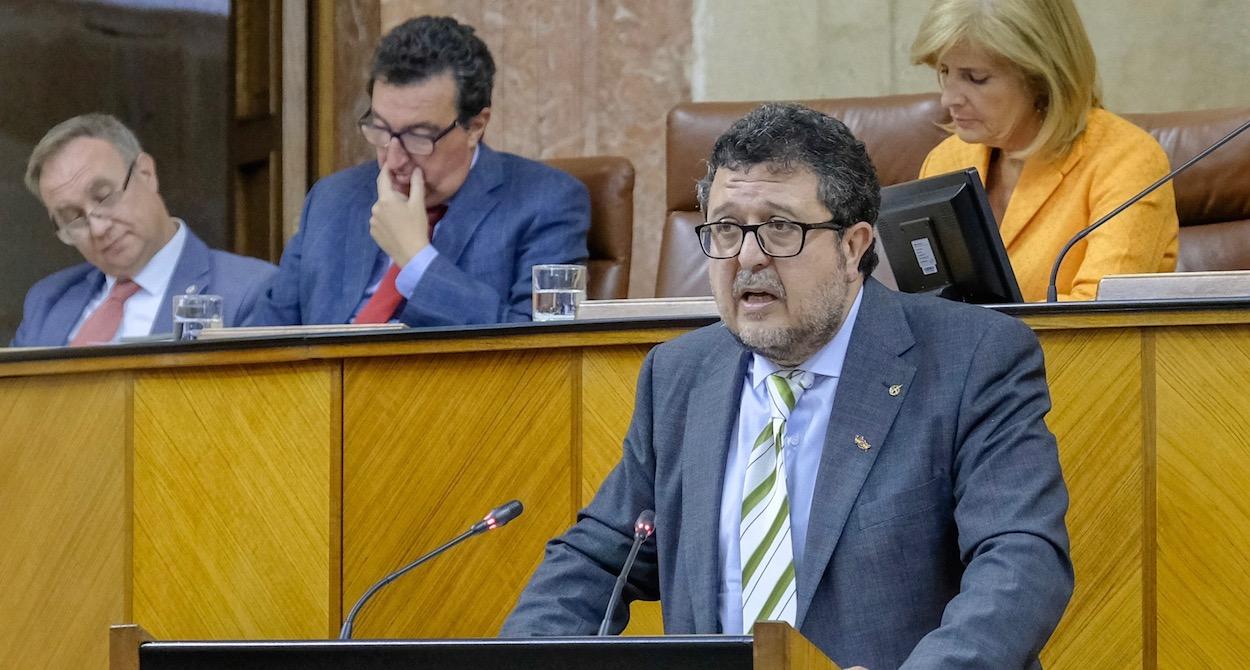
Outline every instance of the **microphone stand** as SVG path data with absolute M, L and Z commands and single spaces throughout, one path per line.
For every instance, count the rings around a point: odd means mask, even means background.
M 482 520 L 475 523 L 467 530 L 441 546 L 429 552 L 388 575 L 369 588 L 357 601 L 345 619 L 340 630 L 339 640 L 348 640 L 352 638 L 354 622 L 366 603 L 382 588 L 410 571 L 434 558 L 471 537 L 505 525 L 522 513 L 523 507 L 519 501 L 513 500 L 492 510 Z
M 646 510 L 639 515 L 635 525 L 635 531 L 632 545 L 622 569 L 616 580 L 605 612 L 596 636 L 607 636 L 612 614 L 619 602 L 623 589 L 641 546 L 650 536 L 654 531 L 654 511 Z
M 1057 276 L 1063 260 L 1071 247 L 1127 208 L 1148 195 L 1250 127 L 1250 119 L 1218 141 L 1160 179 L 1072 237 L 1065 245 L 1054 262 L 1049 278 L 1047 293 L 1047 303 L 1057 302 Z

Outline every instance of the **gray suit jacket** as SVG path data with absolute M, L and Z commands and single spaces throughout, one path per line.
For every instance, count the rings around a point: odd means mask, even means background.
M 222 295 L 223 299 L 223 322 L 226 327 L 242 325 L 260 296 L 267 281 L 276 270 L 272 263 L 211 249 L 188 228 L 185 243 L 150 333 L 159 334 L 172 332 L 172 296 L 185 292 L 190 285 L 195 285 L 199 293 Z M 23 318 L 11 346 L 61 346 L 68 344 L 68 336 L 92 297 L 98 293 L 105 282 L 104 273 L 88 263 L 81 263 L 53 274 L 37 282 L 29 291 L 24 301 Z
M 1064 518 L 1068 503 L 1054 438 L 1043 423 L 1050 406 L 1041 351 L 1033 334 L 1022 322 L 984 308 L 892 292 L 869 279 L 837 389 L 817 479 L 802 573 L 798 574 L 797 628 L 839 664 L 871 668 L 1038 668 L 1038 654 L 1060 618 L 1072 593 L 1073 577 Z M 720 323 L 657 346 L 646 359 L 638 382 L 636 406 L 621 460 L 574 526 L 548 545 L 545 558 L 504 627 L 504 636 L 594 634 L 630 544 L 634 518 L 642 508 L 656 510 L 656 538 L 641 551 L 625 599 L 661 599 L 667 633 L 720 633 L 718 528 L 723 472 L 749 354 Z M 618 608 L 613 620 L 617 632 L 627 623 L 627 607 Z

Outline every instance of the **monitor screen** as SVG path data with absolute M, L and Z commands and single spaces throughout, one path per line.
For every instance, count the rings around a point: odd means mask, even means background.
M 1022 298 L 977 170 L 971 169 L 940 175 L 883 188 L 881 208 L 877 223 L 878 248 L 885 274 L 892 272 L 893 284 L 902 292 L 932 294 L 959 301 L 980 304 L 1021 303 Z

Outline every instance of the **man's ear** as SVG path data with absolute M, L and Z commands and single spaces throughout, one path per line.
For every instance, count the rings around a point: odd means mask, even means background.
M 874 230 L 871 224 L 862 221 L 854 224 L 843 231 L 841 244 L 847 260 L 847 274 L 859 274 L 859 264 L 863 256 L 871 250 L 875 242 Z
M 466 128 L 469 138 L 469 144 L 470 148 L 475 148 L 482 139 L 491 114 L 491 107 L 484 107 L 478 114 L 471 118 Z
M 149 154 L 142 151 L 136 159 L 134 171 L 132 179 L 139 179 L 145 184 L 154 192 L 159 192 L 159 187 L 154 158 Z

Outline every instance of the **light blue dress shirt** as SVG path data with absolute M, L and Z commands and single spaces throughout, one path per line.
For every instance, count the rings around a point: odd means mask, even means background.
M 187 234 L 185 222 L 175 217 L 176 231 L 171 238 L 132 279 L 141 289 L 124 302 L 122 321 L 111 343 L 116 343 L 125 338 L 143 337 L 151 334 L 152 326 L 161 310 L 172 310 L 172 304 L 163 304 L 171 280 L 186 242 Z M 106 275 L 105 284 L 86 306 L 69 335 L 67 341 L 72 341 L 86 321 L 102 304 L 117 282 L 117 277 Z M 177 291 L 182 292 L 187 287 L 179 287 Z
M 785 444 L 786 481 L 790 506 L 791 534 L 796 573 L 801 574 L 810 510 L 825 436 L 840 375 L 863 293 L 862 287 L 854 300 L 843 323 L 831 341 L 798 367 L 815 374 L 813 386 L 801 395 L 787 422 Z M 731 435 L 722 494 L 719 537 L 720 575 L 719 605 L 722 634 L 742 635 L 742 597 L 741 588 L 740 525 L 742 494 L 748 460 L 754 441 L 771 415 L 765 378 L 782 368 L 775 363 L 755 353 L 743 386 L 738 419 Z

